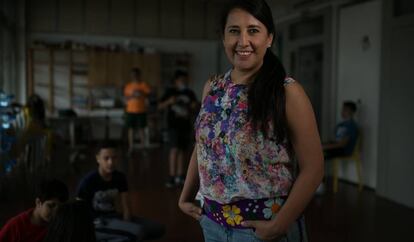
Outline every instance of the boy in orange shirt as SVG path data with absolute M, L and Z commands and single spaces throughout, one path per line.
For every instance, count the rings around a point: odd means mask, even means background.
M 140 145 L 143 146 L 146 139 L 144 130 L 147 125 L 147 121 L 146 98 L 150 94 L 151 90 L 149 85 L 141 79 L 141 70 L 138 68 L 133 68 L 131 72 L 131 81 L 125 86 L 124 90 L 124 94 L 126 101 L 126 117 L 125 121 L 128 129 L 128 143 L 129 151 L 131 151 L 133 147 L 134 129 L 138 129 L 138 133 L 140 141 Z

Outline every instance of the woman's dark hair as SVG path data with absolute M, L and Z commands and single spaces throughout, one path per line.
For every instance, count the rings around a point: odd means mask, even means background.
M 281 63 L 269 47 L 265 54 L 262 66 L 255 76 L 254 81 L 250 84 L 248 94 L 248 115 L 255 129 L 260 129 L 265 135 L 269 135 L 269 120 L 273 125 L 273 133 L 278 143 L 282 143 L 287 136 L 287 124 L 285 108 L 285 98 L 284 81 L 286 77 L 286 71 Z M 223 36 L 228 16 L 231 10 L 238 8 L 248 12 L 266 26 L 268 33 L 275 36 L 275 27 L 272 14 L 270 8 L 264 0 L 232 0 L 225 9 L 221 21 L 221 28 Z
M 45 238 L 43 242 L 92 242 L 96 241 L 94 224 L 93 223 L 93 217 L 88 205 L 85 201 L 78 200 L 74 200 L 60 205 L 55 215 L 50 222 L 48 226 L 48 231 Z
M 39 184 L 36 190 L 36 197 L 37 199 L 38 197 L 41 202 L 45 202 L 46 200 L 57 199 L 61 202 L 63 202 L 67 201 L 69 196 L 69 192 L 67 187 L 66 184 L 59 180 L 55 179 L 49 179 L 47 180 L 42 180 Z

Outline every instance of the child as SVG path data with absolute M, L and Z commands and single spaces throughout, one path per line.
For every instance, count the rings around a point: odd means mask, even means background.
M 86 201 L 92 209 L 95 217 L 113 214 L 116 214 L 115 205 L 115 201 L 118 196 L 121 198 L 123 220 L 130 220 L 130 208 L 128 202 L 128 196 L 127 192 L 128 188 L 125 175 L 115 169 L 117 161 L 117 153 L 114 147 L 111 143 L 101 143 L 97 149 L 96 158 L 98 165 L 98 169 L 91 172 L 83 178 L 78 188 L 77 196 L 81 199 Z
M 351 101 L 344 101 L 343 104 L 341 113 L 342 121 L 335 126 L 335 139 L 334 141 L 323 144 L 323 148 L 324 156 L 325 160 L 331 160 L 337 157 L 352 155 L 359 136 L 359 129 L 358 125 L 354 119 L 354 116 L 357 110 L 357 104 Z M 323 181 L 317 189 L 316 193 L 320 195 L 325 192 L 325 185 Z
M 148 96 L 151 92 L 151 88 L 146 82 L 142 80 L 141 75 L 141 70 L 138 68 L 133 68 L 131 72 L 131 81 L 125 86 L 124 90 L 124 94 L 126 102 L 126 106 L 125 123 L 128 129 L 128 139 L 129 151 L 131 152 L 133 148 L 134 133 L 134 129 L 138 129 L 138 132 L 141 145 L 142 147 L 147 143 L 145 143 L 148 138 L 145 134 L 145 129 L 147 126 L 147 115 L 146 100 Z
M 123 173 L 115 169 L 118 159 L 115 145 L 109 142 L 99 144 L 97 151 L 96 158 L 98 165 L 98 169 L 91 172 L 82 179 L 78 189 L 78 197 L 88 203 L 93 212 L 95 217 L 104 218 L 121 218 L 126 221 L 131 221 L 142 226 L 144 233 L 143 235 L 136 235 L 139 237 L 153 236 L 158 237 L 164 233 L 164 229 L 162 225 L 156 223 L 143 218 L 133 218 L 131 217 L 128 193 L 128 187 L 126 177 Z M 120 198 L 121 201 L 122 215 L 117 214 L 115 206 L 115 201 Z
M 358 136 L 358 124 L 354 121 L 354 116 L 357 110 L 357 106 L 354 102 L 350 101 L 344 101 L 341 114 L 343 121 L 337 124 L 335 128 L 335 141 L 323 145 L 323 149 L 325 154 L 325 159 L 328 160 L 340 156 L 344 156 L 351 155 L 354 149 Z
M 191 138 L 191 133 L 193 128 L 192 123 L 192 115 L 197 105 L 197 101 L 195 93 L 187 86 L 188 80 L 188 73 L 177 69 L 173 78 L 173 87 L 168 88 L 161 99 L 161 102 L 158 107 L 160 109 L 167 109 L 167 116 L 169 132 L 170 149 L 169 154 L 169 178 L 166 184 L 167 187 L 171 187 L 184 184 L 184 156 L 192 141 Z
M 68 199 L 68 187 L 62 182 L 55 179 L 41 182 L 36 195 L 35 203 L 35 207 L 28 210 L 10 219 L 0 231 L 0 241 L 5 242 L 41 242 L 45 237 L 47 230 L 47 225 L 53 216 L 58 206 Z
M 48 226 L 48 231 L 43 242 L 92 242 L 96 241 L 95 230 L 92 217 L 89 208 L 86 203 L 86 202 L 78 200 L 72 200 L 61 205 L 57 210 L 56 214 L 50 222 Z

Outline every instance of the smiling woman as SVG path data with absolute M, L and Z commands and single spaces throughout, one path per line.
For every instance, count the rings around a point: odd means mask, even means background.
M 275 31 L 272 14 L 269 7 L 264 0 L 232 0 L 223 15 L 221 26 L 223 43 L 227 57 L 233 68 L 227 72 L 210 79 L 205 85 L 202 106 L 196 122 L 196 145 L 191 158 L 184 187 L 179 202 L 182 211 L 200 221 L 206 242 L 217 241 L 235 241 L 239 242 L 272 240 L 283 241 L 307 241 L 302 213 L 323 176 L 323 163 L 322 150 L 312 107 L 300 84 L 286 76 L 284 68 L 270 48 L 274 39 Z M 198 189 L 203 198 L 203 208 L 198 207 L 193 201 Z M 300 173 L 295 175 L 293 168 L 297 159 Z
M 263 65 L 263 58 L 268 47 L 270 47 L 273 39 L 273 33 L 269 33 L 266 27 L 259 21 L 247 12 L 241 9 L 237 8 L 230 11 L 224 31 L 223 41 L 226 54 L 230 62 L 234 67 L 234 72 L 247 73 L 255 73 Z

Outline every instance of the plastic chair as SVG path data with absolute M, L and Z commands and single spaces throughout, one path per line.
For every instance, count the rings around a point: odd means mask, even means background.
M 358 191 L 361 192 L 363 188 L 362 180 L 361 167 L 361 152 L 360 154 L 361 148 L 361 135 L 358 136 L 360 137 L 358 137 L 352 154 L 348 156 L 337 157 L 333 159 L 333 192 L 337 194 L 338 188 L 338 177 L 339 165 L 340 161 L 354 161 L 358 179 Z

